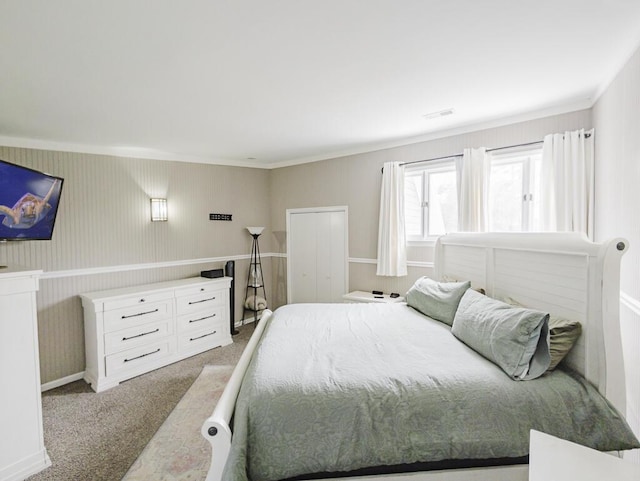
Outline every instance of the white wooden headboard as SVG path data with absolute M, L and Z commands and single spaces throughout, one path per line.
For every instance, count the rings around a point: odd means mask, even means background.
M 584 235 L 577 233 L 459 233 L 440 237 L 436 243 L 435 260 L 436 279 L 451 278 L 471 281 L 473 287 L 483 287 L 489 297 L 504 300 L 511 298 L 525 306 L 549 312 L 553 316 L 579 321 L 582 325 L 583 334 L 565 361 L 581 373 L 624 415 L 626 399 L 624 368 L 619 321 L 620 283 L 620 259 L 629 246 L 625 239 L 614 239 L 601 243 L 590 242 Z

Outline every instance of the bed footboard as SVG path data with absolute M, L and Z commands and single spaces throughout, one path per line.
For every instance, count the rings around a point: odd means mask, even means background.
M 244 375 L 249 365 L 251 358 L 262 335 L 267 321 L 272 314 L 271 310 L 265 310 L 230 378 L 212 414 L 204 423 L 201 430 L 203 437 L 211 444 L 212 450 L 211 464 L 205 481 L 220 481 L 230 449 L 232 436 L 230 421 L 234 411 L 236 401 Z

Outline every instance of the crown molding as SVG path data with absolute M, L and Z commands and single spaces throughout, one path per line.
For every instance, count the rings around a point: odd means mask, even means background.
M 361 154 L 404 146 L 489 129 L 537 119 L 589 109 L 593 106 L 593 99 L 589 97 L 561 105 L 505 117 L 494 118 L 480 122 L 473 122 L 453 128 L 430 132 L 422 135 L 393 140 L 386 142 L 366 144 L 352 149 L 332 152 L 319 155 L 268 164 L 265 168 L 273 169 L 286 167 Z
M 244 160 L 235 160 L 219 158 L 211 156 L 203 156 L 178 153 L 146 148 L 110 146 L 93 145 L 67 142 L 60 142 L 22 137 L 0 136 L 0 146 L 41 150 L 69 152 L 75 153 L 100 155 L 166 161 L 172 161 L 251 168 L 266 168 L 258 162 L 252 162 Z
M 592 97 L 561 105 L 505 117 L 491 119 L 480 122 L 474 122 L 453 128 L 430 132 L 422 135 L 403 138 L 382 142 L 368 143 L 352 148 L 278 162 L 264 163 L 257 161 L 235 160 L 219 158 L 212 156 L 191 155 L 146 148 L 115 146 L 105 146 L 53 141 L 22 137 L 0 136 L 0 146 L 101 155 L 130 158 L 136 158 L 166 161 L 174 161 L 240 167 L 265 169 L 269 170 L 362 154 L 424 142 L 537 119 L 591 108 L 594 102 Z

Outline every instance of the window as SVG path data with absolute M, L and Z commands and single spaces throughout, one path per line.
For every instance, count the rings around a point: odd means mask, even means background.
M 408 241 L 424 241 L 457 229 L 457 195 L 455 166 L 453 160 L 447 160 L 426 166 L 422 163 L 419 167 L 407 168 L 405 172 L 405 217 L 406 235 Z
M 503 152 L 497 151 L 490 153 L 491 169 L 489 184 L 488 207 L 488 223 L 489 231 L 498 232 L 534 231 L 539 224 L 540 215 L 541 179 L 541 147 L 534 150 Z
M 488 230 L 495 232 L 512 232 L 536 230 L 540 224 L 541 172 L 542 147 L 526 150 L 519 149 L 498 150 L 488 153 L 491 165 L 488 198 Z M 458 220 L 457 187 L 455 163 L 453 159 L 412 165 L 405 168 L 405 224 L 407 240 L 421 242 L 433 240 L 438 236 L 450 232 L 456 232 Z

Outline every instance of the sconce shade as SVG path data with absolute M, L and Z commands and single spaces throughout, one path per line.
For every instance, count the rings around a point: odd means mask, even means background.
M 150 198 L 151 206 L 151 222 L 163 221 L 167 221 L 168 219 L 167 199 L 159 198 Z

